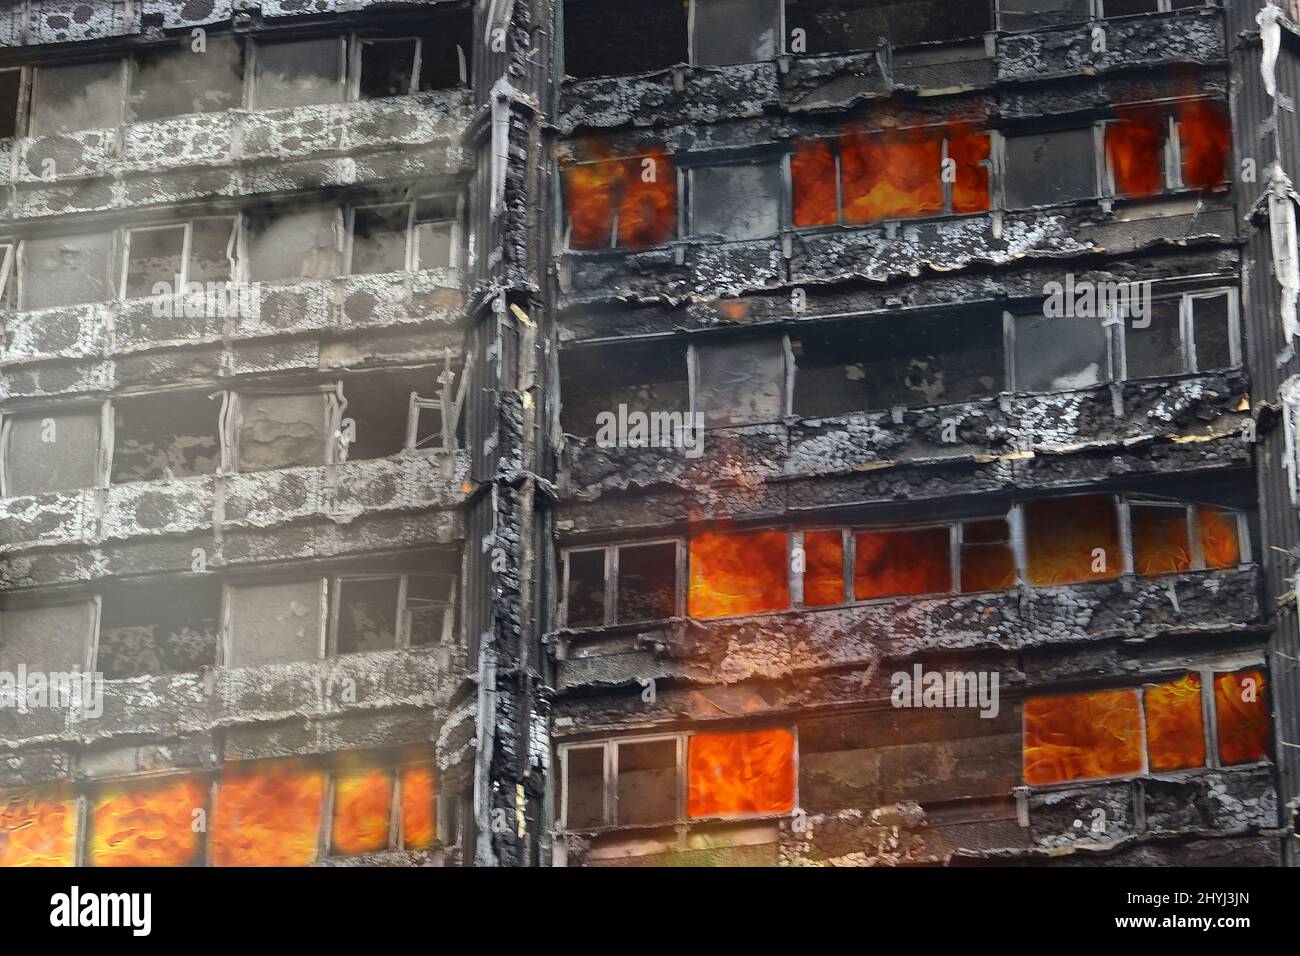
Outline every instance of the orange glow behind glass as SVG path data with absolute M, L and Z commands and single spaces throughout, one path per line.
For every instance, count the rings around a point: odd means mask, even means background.
M 675 231 L 677 198 L 676 178 L 670 158 L 660 150 L 650 155 L 626 161 L 625 183 L 619 210 L 618 236 L 620 245 L 632 249 L 640 249 L 661 244 L 671 239 Z
M 1230 136 L 1230 126 L 1226 109 L 1220 104 L 1202 100 L 1179 104 L 1177 116 L 1180 138 L 1184 185 L 1189 187 L 1206 188 L 1220 185 L 1226 181 Z
M 427 848 L 434 843 L 436 836 L 435 807 L 436 791 L 436 779 L 434 769 L 431 765 L 414 765 L 404 767 L 401 772 L 401 797 L 403 844 L 406 849 L 415 850 Z
M 387 848 L 392 804 L 392 777 L 388 771 L 372 770 L 363 772 L 342 774 L 335 779 L 332 830 L 333 849 L 339 853 L 353 855 L 379 851 Z
M 1108 690 L 1089 693 L 1028 699 L 1025 703 L 1024 716 L 1025 735 L 1023 757 L 1024 777 L 1027 784 L 1047 784 L 1082 779 L 1129 775 L 1142 770 L 1141 729 L 1138 695 L 1134 690 Z
M 0 866 L 8 867 L 31 866 L 72 866 L 75 856 L 76 808 L 73 800 L 43 799 L 30 791 L 1 798 L 0 807 Z
M 690 737 L 688 763 L 688 815 L 693 818 L 740 814 L 786 813 L 793 809 L 795 784 L 793 735 L 787 730 L 766 730 L 743 733 L 701 734 Z
M 692 538 L 690 544 L 690 582 L 689 605 L 691 616 L 702 618 L 755 613 L 789 607 L 788 551 L 787 536 L 782 530 L 752 533 L 726 533 L 706 532 Z
M 574 166 L 564 171 L 563 178 L 566 189 L 571 230 L 570 243 L 574 249 L 593 249 L 610 248 L 612 241 L 613 215 L 616 192 L 621 188 L 624 166 L 618 162 L 598 162 Z
M 1136 198 L 1148 197 L 1160 191 L 1165 185 L 1164 164 L 1164 149 L 1167 136 L 1167 119 L 1159 109 L 1149 106 L 1135 106 L 1116 109 L 1119 119 L 1106 125 L 1106 148 L 1114 178 L 1115 190 L 1118 195 Z
M 839 531 L 805 532 L 803 540 L 806 563 L 806 570 L 803 578 L 804 604 L 808 606 L 826 606 L 844 603 L 843 539 Z
M 1241 555 L 1236 514 L 1204 505 L 1198 508 L 1198 532 L 1200 543 L 1206 566 L 1211 569 L 1223 569 L 1233 567 L 1240 563 Z
M 1266 703 L 1264 674 L 1258 669 L 1215 675 L 1216 713 L 1220 761 L 1224 766 L 1255 762 L 1266 758 L 1270 737 L 1269 721 L 1270 717 Z
M 965 523 L 962 528 L 963 542 L 960 567 L 962 591 L 966 593 L 1003 590 L 1013 586 L 1018 582 L 1014 556 L 1010 543 L 1009 526 L 1005 518 Z
M 950 533 L 947 527 L 904 530 L 859 533 L 856 537 L 854 580 L 855 596 L 860 600 L 892 596 L 943 592 L 951 589 Z
M 887 219 L 938 213 L 943 211 L 943 192 L 941 176 L 942 141 L 940 136 L 930 131 L 871 131 L 845 134 L 841 139 L 841 173 L 845 222 L 859 224 L 872 223 Z
M 1163 772 L 1203 766 L 1206 761 L 1206 752 L 1200 676 L 1189 672 L 1185 677 L 1144 690 L 1144 700 L 1149 767 L 1152 771 Z
M 796 227 L 831 225 L 838 221 L 835 159 L 829 142 L 825 140 L 811 140 L 798 143 L 791 159 L 791 172 L 793 195 L 793 222 Z
M 184 778 L 160 784 L 112 789 L 101 794 L 92 806 L 89 863 L 95 866 L 188 866 L 196 862 L 200 834 L 195 831 L 195 809 L 207 809 L 208 787 L 206 779 Z
M 1151 576 L 1183 572 L 1192 566 L 1186 508 L 1150 507 L 1133 505 L 1130 509 L 1135 570 L 1138 575 Z
M 1106 496 L 1081 496 L 1029 502 L 1024 507 L 1028 578 L 1032 585 L 1051 586 L 1114 578 L 1120 574 L 1122 566 L 1118 517 L 1114 501 Z M 1100 558 L 1094 555 L 1095 549 L 1103 549 Z M 1094 564 L 1104 570 L 1093 571 Z
M 961 129 L 955 129 L 949 133 L 947 146 L 948 156 L 955 164 L 955 178 L 952 184 L 952 208 L 955 213 L 970 213 L 987 211 L 990 207 L 989 170 L 987 163 L 991 155 L 991 139 L 987 134 Z
M 325 786 L 325 774 L 293 760 L 228 771 L 223 775 L 218 788 L 211 832 L 212 862 L 219 866 L 297 866 L 310 864 L 316 857 Z

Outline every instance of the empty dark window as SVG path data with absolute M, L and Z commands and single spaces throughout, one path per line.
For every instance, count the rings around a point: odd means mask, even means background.
M 221 587 L 215 578 L 179 578 L 144 586 L 110 590 L 103 595 L 97 665 L 107 678 L 122 678 L 148 674 L 188 672 L 215 665 L 220 623 Z
M 455 268 L 458 260 L 457 221 L 457 200 L 455 196 L 440 196 L 421 199 L 416 202 L 413 231 L 415 246 L 413 256 L 416 268 L 422 270 L 441 268 Z
M 1236 364 L 1233 357 L 1232 338 L 1232 317 L 1230 307 L 1230 293 L 1226 291 L 1203 296 L 1195 295 L 1189 297 L 1188 303 L 1191 313 L 1192 336 L 1196 370 L 1204 371 L 1231 367 Z
M 677 584 L 677 546 L 671 542 L 626 547 L 617 548 L 618 566 L 616 620 L 620 623 L 657 620 L 672 617 L 676 612 Z
M 621 825 L 655 824 L 675 821 L 678 816 L 679 775 L 678 770 L 678 741 L 673 738 L 653 741 L 619 742 L 617 746 L 617 823 Z
M 1009 136 L 1005 140 L 1006 168 L 1004 178 L 1006 206 L 1015 209 L 1093 198 L 1097 196 L 1096 148 L 1093 128 L 1089 127 L 1083 129 Z
M 1090 13 L 1090 0 L 998 0 L 999 22 L 1001 29 L 1009 31 L 1032 30 L 1085 21 Z
M 1207 371 L 1229 368 L 1235 365 L 1235 323 L 1229 289 L 1206 293 L 1189 293 L 1177 298 L 1154 300 L 1147 316 L 1126 320 L 1124 335 L 1127 378 L 1170 376 L 1186 372 Z
M 1004 372 L 1002 324 L 1000 317 L 990 313 L 953 317 L 892 316 L 881 319 L 863 319 L 791 333 L 796 365 L 794 412 L 801 417 L 814 418 L 902 406 L 920 406 L 969 401 L 998 394 L 1003 388 Z
M 236 221 L 232 218 L 204 218 L 191 222 L 189 265 L 186 281 L 211 282 L 226 282 L 232 278 L 232 262 L 235 252 Z
M 123 81 L 122 62 L 117 60 L 92 63 L 36 68 L 34 76 L 31 135 L 43 135 L 116 126 L 122 121 Z
M 569 829 L 586 829 L 604 825 L 605 783 L 605 749 L 603 745 L 592 747 L 573 747 L 565 751 L 564 810 L 565 823 Z
M 338 275 L 337 210 L 331 207 L 294 212 L 249 214 L 247 221 L 249 279 L 256 281 L 303 278 L 322 279 Z
M 411 208 L 407 203 L 354 208 L 351 253 L 351 274 L 370 274 L 404 271 L 407 266 L 407 253 Z
M 162 284 L 167 290 L 178 291 L 184 280 L 184 248 L 187 228 L 184 224 L 129 230 L 127 236 L 127 266 L 124 290 L 125 297 L 138 297 L 154 294 L 156 286 Z
M 255 54 L 255 105 L 262 109 L 326 104 L 340 101 L 342 92 L 343 61 L 342 42 L 337 36 L 319 39 L 258 43 Z
M 1051 318 L 1040 315 L 1029 315 L 1015 318 L 1013 359 L 1014 387 L 1016 391 L 1062 391 L 1089 387 L 1109 380 L 1109 371 L 1106 329 L 1100 318 L 1079 318 L 1073 317 Z
M 404 95 L 414 92 L 419 49 L 419 41 L 414 38 L 385 40 L 367 40 L 362 42 L 360 56 L 359 98 L 363 100 Z
M 437 396 L 441 394 L 442 377 L 447 373 L 445 367 L 431 367 L 412 371 L 391 370 L 379 375 L 358 375 L 345 380 L 344 434 L 349 440 L 347 456 L 348 460 L 364 460 L 396 455 L 404 450 L 407 442 L 412 393 L 422 396 Z M 442 439 L 440 409 L 425 409 L 432 413 L 427 428 L 416 430 L 416 447 L 440 447 Z M 435 439 L 422 445 L 422 439 Z
M 22 71 L 15 69 L 10 70 L 0 70 L 0 139 L 14 137 L 18 133 Z
M 568 435 L 595 436 L 598 431 L 598 417 L 604 413 L 618 414 L 622 405 L 630 413 L 686 413 L 689 408 L 686 349 L 683 344 L 670 341 L 564 350 L 560 355 L 561 426 Z
M 117 280 L 110 265 L 112 261 L 113 233 L 106 233 L 27 239 L 22 243 L 21 308 L 36 309 L 103 301 L 115 298 Z
M 960 526 L 961 542 L 960 569 L 962 591 L 966 593 L 1003 590 L 1015 585 L 1018 579 L 1011 539 L 1009 523 L 1003 518 L 965 522 Z
M 466 85 L 468 81 L 470 60 L 474 45 L 472 41 L 472 14 L 468 10 L 436 21 L 438 27 L 422 35 L 420 54 L 421 64 L 419 90 L 426 91 Z
M 986 0 L 785 0 L 787 47 L 791 47 L 790 38 L 801 36 L 794 31 L 802 31 L 806 54 L 813 55 L 875 48 L 880 38 L 886 38 L 895 46 L 979 36 L 990 29 L 990 3 Z
M 777 422 L 786 415 L 786 366 L 784 345 L 782 338 L 765 338 L 703 344 L 696 347 L 696 377 L 694 411 L 703 415 L 705 426 L 712 427 Z
M 779 34 L 782 0 L 693 0 L 693 63 L 704 66 L 765 61 L 775 58 L 781 47 Z
M 181 42 L 162 48 L 139 52 L 135 56 L 130 99 L 131 117 L 136 121 L 156 120 L 187 114 L 213 112 L 236 108 L 241 105 L 243 74 L 240 45 L 232 36 L 208 36 L 203 49 L 195 50 L 191 38 L 187 34 Z
M 0 242 L 0 309 L 13 309 L 16 298 L 16 248 L 13 242 L 9 241 Z
M 16 416 L 5 421 L 6 442 L 2 450 L 6 492 L 8 496 L 28 495 L 93 487 L 98 479 L 101 413 L 98 407 Z
M 403 610 L 405 628 L 410 646 L 419 647 L 443 643 L 449 639 L 452 619 L 455 581 L 449 574 L 409 574 L 407 578 L 407 587 L 405 603 Z
M 605 624 L 606 551 L 598 550 L 569 552 L 567 559 L 566 623 L 570 628 Z
M 697 236 L 718 236 L 725 239 L 738 240 L 767 238 L 779 233 L 781 221 L 781 197 L 783 190 L 780 166 L 775 161 L 695 168 L 691 172 L 691 233 Z
M 341 578 L 339 582 L 338 611 L 336 641 L 337 653 L 347 653 L 393 649 L 397 644 L 398 606 L 401 580 L 399 576 L 380 577 Z
M 687 3 L 682 0 L 623 0 L 617 4 L 604 0 L 565 0 L 563 11 L 564 33 L 564 68 L 567 75 L 578 78 L 646 72 L 663 69 L 687 61 Z
M 1151 303 L 1151 310 L 1146 319 L 1130 319 L 1126 325 L 1125 338 L 1127 377 L 1134 378 L 1175 375 L 1185 370 L 1180 328 L 1180 303 L 1178 299 L 1165 299 Z
M 147 480 L 183 478 L 214 473 L 221 462 L 218 422 L 221 405 L 220 396 L 207 393 L 179 393 L 114 401 L 115 425 L 113 447 L 112 482 L 119 483 Z

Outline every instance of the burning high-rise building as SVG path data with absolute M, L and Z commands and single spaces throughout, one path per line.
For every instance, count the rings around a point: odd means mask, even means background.
M 442 864 L 446 865 L 1290 863 L 1300 780 L 1300 644 L 1293 577 L 1300 562 L 1296 232 L 1300 9 L 1225 0 L 10 0 L 0 16 L 0 864 L 123 865 Z

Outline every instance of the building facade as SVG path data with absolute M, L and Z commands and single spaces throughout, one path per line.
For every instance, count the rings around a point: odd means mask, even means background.
M 1251 2 L 1170 0 L 204 0 L 13 0 L 0 20 L 0 864 L 689 865 L 1289 864 L 1293 856 L 1300 645 L 1295 600 L 1300 389 L 1293 340 L 1300 283 L 1294 187 L 1300 11 Z

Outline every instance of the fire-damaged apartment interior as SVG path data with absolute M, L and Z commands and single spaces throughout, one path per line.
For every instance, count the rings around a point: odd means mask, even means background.
M 0 865 L 875 866 L 1288 865 L 1300 861 L 1300 635 L 1295 580 L 1300 561 L 1299 193 L 1300 2 L 1210 0 L 6 0 L 0 22 Z

